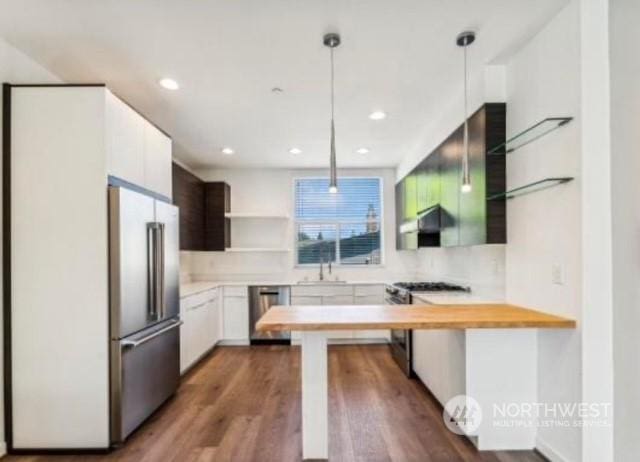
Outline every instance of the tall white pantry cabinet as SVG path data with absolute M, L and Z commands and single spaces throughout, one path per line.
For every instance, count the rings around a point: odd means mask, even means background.
M 5 353 L 5 408 L 8 415 L 6 432 L 9 449 L 96 449 L 109 447 L 109 336 L 108 221 L 107 184 L 112 176 L 167 199 L 171 198 L 171 139 L 101 85 L 8 85 L 4 84 L 4 141 L 3 146 L 5 193 L 4 197 L 5 341 L 9 347 Z

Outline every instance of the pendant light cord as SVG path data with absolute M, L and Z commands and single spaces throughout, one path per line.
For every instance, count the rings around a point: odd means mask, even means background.
M 469 162 L 470 153 L 469 150 L 469 139 L 468 116 L 468 91 L 467 48 L 470 43 L 465 40 L 463 53 L 464 61 L 464 112 L 463 145 L 464 153 L 463 151 L 462 178 L 462 192 L 469 192 L 471 187 L 470 169 Z
M 468 108 L 468 87 L 467 64 L 467 46 L 465 46 L 463 52 L 464 50 L 464 103 L 465 121 L 467 120 Z
M 333 46 L 330 50 L 331 73 L 331 118 L 333 124 L 334 118 L 334 50 Z
M 468 173 L 468 163 L 469 159 L 468 134 L 468 86 L 467 63 L 467 46 L 463 46 L 464 60 L 464 149 L 465 175 L 469 174 Z

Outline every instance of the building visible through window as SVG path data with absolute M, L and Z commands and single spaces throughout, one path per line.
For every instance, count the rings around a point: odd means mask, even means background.
M 328 178 L 307 178 L 297 179 L 295 183 L 296 253 L 297 264 L 301 265 L 333 262 L 344 265 L 376 265 L 382 263 L 381 240 L 381 178 L 359 177 L 357 178 L 339 178 L 338 183 L 338 194 L 328 193 Z

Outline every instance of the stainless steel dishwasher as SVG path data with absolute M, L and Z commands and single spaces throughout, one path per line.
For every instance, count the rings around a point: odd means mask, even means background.
M 250 344 L 290 344 L 290 331 L 257 332 L 255 326 L 258 320 L 268 311 L 271 306 L 280 305 L 290 305 L 290 286 L 249 286 L 249 316 Z

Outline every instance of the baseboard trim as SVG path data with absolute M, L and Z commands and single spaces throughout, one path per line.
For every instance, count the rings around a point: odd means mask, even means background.
M 329 345 L 365 345 L 369 344 L 374 345 L 379 345 L 377 344 L 385 345 L 390 342 L 386 339 L 329 339 L 328 342 Z M 300 346 L 300 340 L 298 339 L 291 339 L 291 345 Z
M 562 455 L 554 449 L 549 445 L 539 438 L 536 438 L 535 451 L 550 462 L 570 462 L 570 460 Z
M 222 340 L 217 343 L 217 345 L 222 346 L 248 346 L 250 345 L 250 341 L 248 339 L 246 340 L 243 339 L 239 340 L 225 339 L 227 340 Z

